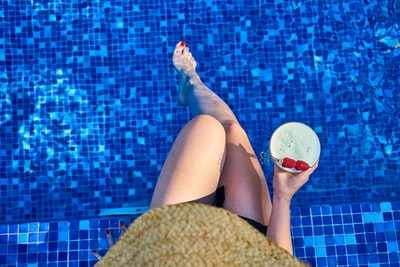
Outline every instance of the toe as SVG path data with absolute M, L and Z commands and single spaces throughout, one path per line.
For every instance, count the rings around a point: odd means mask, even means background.
M 176 44 L 173 56 L 173 63 L 175 67 L 178 71 L 180 71 L 184 69 L 188 71 L 191 70 L 195 69 L 197 64 L 191 53 L 189 48 L 184 41 L 181 41 Z
M 186 48 L 186 45 L 184 41 L 180 41 L 182 42 L 179 42 L 176 44 L 174 52 L 177 54 L 182 54 L 184 49 Z

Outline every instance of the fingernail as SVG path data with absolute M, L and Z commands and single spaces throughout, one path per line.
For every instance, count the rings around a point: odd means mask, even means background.
M 124 221 L 121 221 L 120 224 L 120 230 L 121 236 L 126 232 L 126 228 L 127 229 L 125 224 Z
M 111 234 L 111 232 L 108 228 L 106 231 L 106 236 L 109 247 L 113 246 L 114 242 L 113 243 L 113 238 Z
M 101 258 L 103 257 L 99 254 L 98 254 L 96 250 L 92 250 L 92 254 L 99 260 L 103 259 Z

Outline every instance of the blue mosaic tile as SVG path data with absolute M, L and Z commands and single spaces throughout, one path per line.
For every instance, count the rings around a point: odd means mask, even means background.
M 18 225 L 1 225 L 0 240 L 0 261 L 7 266 L 23 266 L 30 264 L 42 263 L 48 266 L 64 266 L 64 263 L 93 266 L 97 260 L 90 253 L 93 248 L 103 255 L 107 253 L 108 246 L 104 229 L 110 229 L 116 242 L 119 232 L 119 222 L 124 221 L 128 226 L 136 217 L 114 218 L 116 217 L 75 221 L 67 221 L 51 222 L 52 228 L 42 232 L 47 234 L 56 233 L 59 239 L 52 241 L 48 234 L 45 239 L 38 242 L 36 238 L 32 240 L 25 238 L 29 234 L 42 233 L 40 229 L 42 223 L 26 223 Z M 348 232 L 336 233 L 316 232 L 314 228 L 320 226 L 311 226 L 312 231 L 306 232 L 307 226 L 303 225 L 301 220 L 297 220 L 297 225 L 292 225 L 292 232 L 296 256 L 315 266 L 397 266 L 399 261 L 399 247 L 400 243 L 397 237 L 400 224 L 398 220 L 383 223 L 380 216 L 374 216 L 372 220 L 361 222 L 356 226 L 348 228 Z M 349 206 L 360 205 L 380 206 L 385 205 L 389 202 L 380 203 L 346 204 L 329 206 L 322 209 L 313 205 L 307 213 L 304 208 L 293 208 L 292 217 L 293 222 L 299 217 L 309 216 L 312 222 L 313 212 L 320 210 L 322 216 L 332 216 L 335 209 L 348 210 Z M 332 222 L 323 224 L 325 228 L 333 228 L 339 225 L 343 227 L 343 222 Z M 349 216 L 370 214 L 373 209 L 365 212 L 348 213 Z M 78 231 L 78 237 L 73 240 L 72 236 L 61 232 L 71 232 Z M 388 206 L 382 212 L 394 213 L 398 210 L 389 210 Z M 392 206 L 396 208 L 397 202 L 392 202 Z M 50 223 L 43 223 L 45 227 Z M 97 233 L 93 235 L 89 233 Z
M 186 39 L 199 62 L 199 71 L 207 84 L 228 101 L 247 130 L 258 153 L 265 149 L 272 131 L 282 123 L 298 119 L 312 126 L 320 136 L 322 147 L 321 163 L 317 172 L 295 199 L 295 205 L 342 202 L 349 203 L 363 199 L 379 199 L 383 195 L 396 199 L 399 194 L 394 178 L 398 172 L 400 148 L 398 144 L 398 85 L 399 31 L 395 2 L 367 1 L 295 2 L 229 2 L 217 0 L 182 3 L 170 2 L 165 4 L 116 2 L 104 1 L 100 3 L 4 1 L 0 23 L 4 30 L 0 38 L 0 65 L 8 68 L 1 74 L 0 113 L 1 160 L 0 176 L 1 204 L 0 221 L 4 222 L 70 218 L 94 217 L 102 209 L 120 207 L 127 203 L 150 200 L 159 171 L 178 130 L 189 117 L 187 110 L 176 104 L 176 78 L 169 59 L 175 41 Z M 271 177 L 272 167 L 265 165 L 266 176 Z M 388 207 L 381 207 L 368 207 L 375 212 Z
M 302 121 L 312 126 L 320 137 L 322 148 L 319 169 L 294 199 L 292 229 L 297 255 L 314 266 L 398 266 L 400 211 L 398 178 L 400 157 L 399 103 L 400 51 L 399 10 L 396 1 L 270 1 L 227 1 L 221 0 L 154 3 L 150 1 L 133 2 L 17 1 L 6 0 L 0 2 L 0 75 L 0 265 L 94 266 L 90 251 L 95 248 L 104 253 L 107 247 L 104 230 L 110 228 L 117 235 L 119 219 L 95 219 L 103 209 L 112 209 L 149 202 L 162 164 L 179 129 L 190 117 L 187 110 L 176 104 L 176 77 L 169 58 L 175 42 L 185 39 L 199 62 L 198 69 L 205 82 L 228 102 L 246 129 L 257 153 L 265 150 L 273 130 L 285 121 Z M 265 164 L 264 171 L 271 188 L 272 165 Z

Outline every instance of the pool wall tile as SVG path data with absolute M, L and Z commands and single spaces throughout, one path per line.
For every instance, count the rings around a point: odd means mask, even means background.
M 314 206 L 308 208 L 292 207 L 292 221 L 297 221 L 291 227 L 295 255 L 313 266 L 399 266 L 400 228 L 400 219 L 382 220 L 384 213 L 392 214 L 399 212 L 389 207 L 399 207 L 399 201 L 392 202 L 349 204 Z M 95 249 L 104 256 L 108 249 L 105 231 L 110 228 L 115 241 L 118 241 L 120 221 L 124 221 L 127 226 L 135 220 L 138 216 L 124 217 L 110 217 L 68 221 L 37 222 L 7 225 L 0 225 L 0 265 L 5 266 L 28 266 L 37 264 L 41 266 L 94 266 L 96 259 L 90 252 Z M 349 222 L 347 231 L 328 231 L 322 229 L 329 229 L 343 228 L 344 220 L 334 220 L 324 221 L 323 228 L 319 231 L 314 230 L 321 226 L 319 221 L 314 225 L 313 216 L 334 217 L 336 210 L 343 210 L 346 216 L 350 216 L 349 221 L 355 221 L 354 216 L 360 216 L 366 218 L 354 225 Z M 354 209 L 355 206 L 362 207 L 371 206 L 363 211 L 359 209 Z M 380 212 L 375 207 L 381 207 Z
M 349 205 L 344 211 L 368 208 L 372 213 L 389 209 L 390 200 L 398 200 L 400 189 L 397 184 L 400 163 L 399 99 L 399 29 L 397 1 L 360 0 L 248 1 L 203 0 L 195 1 L 121 1 L 23 1 L 3 0 L 0 6 L 0 190 L 0 223 L 69 220 L 73 218 L 94 218 L 103 209 L 121 208 L 128 203 L 149 204 L 162 165 L 179 130 L 191 118 L 188 109 L 177 104 L 177 77 L 170 60 L 176 42 L 185 39 L 198 62 L 198 71 L 206 84 L 227 101 L 246 130 L 257 154 L 268 149 L 269 138 L 278 126 L 289 121 L 300 121 L 310 125 L 320 137 L 322 151 L 318 170 L 293 200 L 296 206 L 357 202 L 361 199 L 373 202 L 385 195 L 387 202 L 367 207 Z M 263 167 L 270 189 L 273 165 L 267 162 Z M 363 220 L 372 220 L 370 213 Z M 318 213 L 322 207 L 310 212 Z
M 206 84 L 227 101 L 246 130 L 257 154 L 268 149 L 269 138 L 275 129 L 284 122 L 299 121 L 309 124 L 317 133 L 321 142 L 321 155 L 318 170 L 293 199 L 292 228 L 296 255 L 315 266 L 399 266 L 400 210 L 398 178 L 400 171 L 400 113 L 398 105 L 400 101 L 400 48 L 399 1 L 362 0 L 238 1 L 217 0 L 181 1 L 78 1 L 0 0 L 0 266 L 93 266 L 95 262 L 89 251 L 96 249 L 102 253 L 106 252 L 105 228 L 117 234 L 119 220 L 129 223 L 136 217 L 110 218 L 98 217 L 102 209 L 119 209 L 129 204 L 142 207 L 149 204 L 162 165 L 179 130 L 191 117 L 187 109 L 177 104 L 177 77 L 170 60 L 176 41 L 185 40 L 199 63 L 197 69 Z M 267 162 L 263 166 L 268 185 L 272 191 L 273 164 Z

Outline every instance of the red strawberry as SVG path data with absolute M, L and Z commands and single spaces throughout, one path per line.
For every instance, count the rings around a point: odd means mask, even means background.
M 286 157 L 282 160 L 282 167 L 289 168 L 295 168 L 296 166 L 296 161 L 290 158 Z
M 301 160 L 299 160 L 296 162 L 295 169 L 300 171 L 304 171 L 310 168 L 309 164 L 308 163 Z

